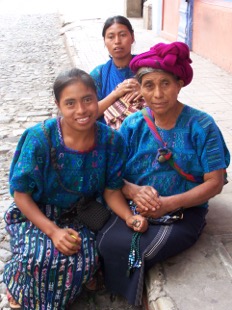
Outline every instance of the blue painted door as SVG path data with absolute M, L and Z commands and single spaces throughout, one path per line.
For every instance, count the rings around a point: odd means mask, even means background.
M 180 20 L 178 30 L 178 41 L 180 41 L 186 43 L 189 47 L 191 50 L 192 46 L 192 33 L 193 13 L 193 1 L 195 0 L 181 0 L 179 11 L 180 16 Z

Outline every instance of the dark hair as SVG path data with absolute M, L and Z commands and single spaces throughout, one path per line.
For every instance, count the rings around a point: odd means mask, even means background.
M 77 68 L 72 68 L 72 69 L 65 71 L 61 72 L 57 77 L 53 85 L 53 91 L 55 98 L 59 103 L 60 99 L 60 95 L 64 88 L 73 83 L 77 82 L 81 82 L 87 87 L 91 88 L 95 93 L 97 92 L 95 84 L 93 79 L 89 74 L 82 70 Z
M 108 18 L 105 22 L 102 32 L 102 37 L 105 38 L 105 36 L 107 29 L 113 25 L 115 23 L 121 24 L 126 26 L 131 34 L 132 36 L 134 33 L 134 31 L 130 22 L 126 17 L 120 15 L 116 15 L 118 16 L 115 16 Z

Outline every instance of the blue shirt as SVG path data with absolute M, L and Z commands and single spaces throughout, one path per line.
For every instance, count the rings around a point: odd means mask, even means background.
M 59 184 L 57 174 L 52 165 L 50 154 L 50 146 L 40 123 L 26 130 L 23 134 L 19 142 L 15 152 L 10 171 L 10 191 L 13 196 L 15 190 L 16 191 L 30 194 L 35 202 L 43 204 L 53 204 L 59 207 L 65 208 L 69 207 L 80 198 L 80 193 L 88 196 L 92 195 L 99 196 L 103 194 L 105 188 L 114 189 L 118 189 L 122 187 L 124 183 L 122 178 L 125 166 L 126 153 L 124 141 L 120 134 L 109 127 L 100 123 L 96 122 L 96 132 L 95 145 L 91 150 L 84 152 L 75 151 L 65 146 L 62 135 L 60 125 L 60 118 L 56 119 L 50 119 L 46 121 L 45 125 L 48 130 L 52 145 L 56 150 L 56 160 L 61 181 L 65 187 L 75 192 L 73 194 L 68 192 Z
M 159 133 L 163 141 L 167 143 L 168 149 L 172 152 L 174 160 L 185 172 L 203 178 L 204 174 L 217 170 L 227 168 L 230 161 L 230 155 L 220 131 L 212 117 L 205 113 L 185 105 L 177 120 L 175 127 L 169 130 L 162 129 L 157 127 Z M 169 196 L 185 192 L 198 185 L 198 184 L 185 179 L 174 169 L 166 162 L 159 163 L 156 156 L 160 145 L 155 139 L 146 122 L 144 119 L 143 114 L 139 111 L 127 117 L 121 125 L 120 130 L 126 142 L 128 152 L 128 156 L 125 173 L 125 179 L 133 183 L 140 185 L 148 185 L 152 186 L 158 191 L 161 196 Z

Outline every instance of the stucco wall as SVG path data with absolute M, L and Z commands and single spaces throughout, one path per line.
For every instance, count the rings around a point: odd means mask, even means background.
M 143 0 L 125 0 L 125 15 L 128 17 L 142 17 L 143 5 Z
M 194 0 L 193 27 L 193 37 L 192 48 L 194 52 L 200 55 L 209 59 L 214 63 L 221 67 L 227 71 L 232 73 L 232 2 L 218 1 Z
M 161 36 L 170 41 L 176 41 L 178 36 L 179 15 L 179 9 L 181 0 L 163 0 L 163 16 L 162 23 Z

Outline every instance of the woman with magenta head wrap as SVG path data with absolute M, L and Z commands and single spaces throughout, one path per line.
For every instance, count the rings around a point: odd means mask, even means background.
M 124 178 L 125 182 L 123 191 L 133 211 L 141 214 L 148 219 L 149 227 L 144 234 L 133 234 L 118 217 L 113 216 L 98 236 L 98 243 L 100 254 L 104 263 L 104 269 L 106 286 L 112 293 L 122 295 L 127 298 L 128 302 L 135 305 L 141 305 L 144 285 L 144 274 L 155 264 L 179 253 L 192 246 L 198 239 L 206 223 L 205 219 L 208 207 L 208 200 L 221 192 L 224 184 L 225 169 L 229 166 L 230 156 L 222 135 L 213 118 L 206 113 L 193 108 L 178 100 L 178 95 L 182 88 L 188 85 L 193 77 L 189 48 L 183 42 L 174 42 L 169 44 L 159 43 L 146 52 L 134 57 L 130 63 L 131 70 L 136 73 L 137 78 L 141 85 L 141 92 L 147 104 L 146 108 L 127 117 L 121 126 L 120 130 L 126 142 L 128 155 Z M 135 225 L 141 224 L 136 221 Z

